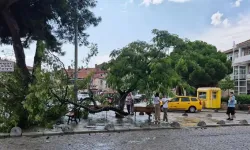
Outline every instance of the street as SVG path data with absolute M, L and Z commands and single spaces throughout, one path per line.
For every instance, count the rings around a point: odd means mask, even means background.
M 250 127 L 223 127 L 219 128 L 197 129 L 166 130 L 164 130 L 129 132 L 115 133 L 95 134 L 91 135 L 86 134 L 80 135 L 73 135 L 55 136 L 49 137 L 27 138 L 29 137 L 0 139 L 0 150 L 68 150 L 134 150 L 164 150 L 168 149 L 179 150 L 197 150 L 204 149 L 208 150 L 212 149 L 221 150 L 245 150 L 250 149 Z

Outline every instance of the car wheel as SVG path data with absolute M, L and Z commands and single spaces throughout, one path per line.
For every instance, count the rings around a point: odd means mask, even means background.
M 189 108 L 189 112 L 194 113 L 196 112 L 196 107 L 192 106 Z

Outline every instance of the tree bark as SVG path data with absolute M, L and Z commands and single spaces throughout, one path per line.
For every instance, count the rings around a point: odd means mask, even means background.
M 42 61 L 44 57 L 45 47 L 45 45 L 43 41 L 39 40 L 38 40 L 36 44 L 36 50 L 34 58 L 34 61 L 32 75 L 32 79 L 34 82 L 35 78 L 35 72 L 38 68 L 40 71 L 41 67 Z
M 126 97 L 127 97 L 128 93 L 130 93 L 130 91 L 125 92 L 118 90 L 118 91 L 120 95 L 119 106 L 118 105 L 119 110 L 123 111 L 124 109 Z M 116 113 L 116 118 L 123 118 L 124 116 L 118 113 Z
M 14 53 L 15 53 L 16 62 L 17 66 L 20 70 L 23 81 L 24 86 L 27 87 L 30 81 L 30 74 L 26 65 L 25 59 L 25 55 L 19 32 L 19 27 L 16 21 L 12 15 L 11 14 L 9 8 L 7 8 L 2 11 L 2 15 L 10 31 L 12 37 Z

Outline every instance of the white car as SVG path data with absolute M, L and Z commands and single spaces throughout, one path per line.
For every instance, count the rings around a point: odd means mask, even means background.
M 78 95 L 78 100 L 83 100 L 84 98 L 88 98 L 89 96 L 89 94 L 85 92 L 82 92 L 78 93 L 77 97 Z

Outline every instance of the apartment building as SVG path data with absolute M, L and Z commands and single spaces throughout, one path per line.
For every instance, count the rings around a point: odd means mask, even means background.
M 248 40 L 235 45 L 235 49 L 231 49 L 224 51 L 225 55 L 226 53 L 229 60 L 230 59 L 232 62 L 233 69 L 233 73 L 231 76 L 231 77 L 235 82 L 235 86 L 234 90 L 235 94 L 250 94 L 250 40 Z

